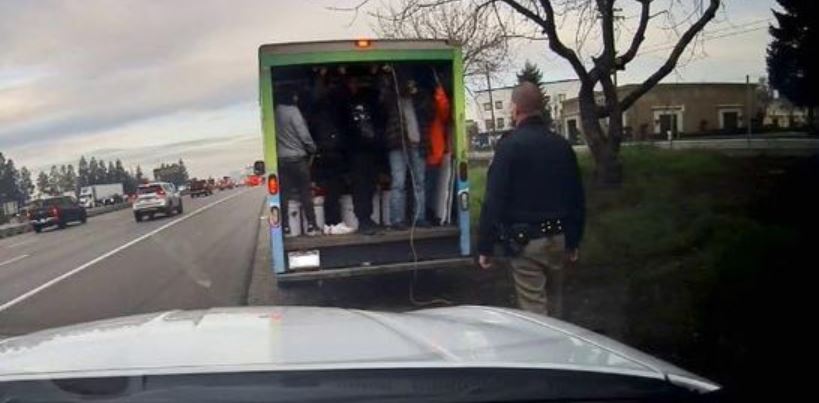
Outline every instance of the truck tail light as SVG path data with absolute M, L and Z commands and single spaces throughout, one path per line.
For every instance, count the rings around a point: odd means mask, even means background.
M 459 203 L 460 209 L 465 211 L 469 209 L 469 196 L 468 192 L 463 192 L 459 194 Z
M 156 195 L 160 197 L 164 197 L 166 194 L 166 192 L 162 189 L 160 189 L 156 191 Z
M 281 220 L 279 207 L 275 206 L 274 206 L 270 208 L 270 214 L 268 218 L 270 226 L 274 227 L 278 227 L 280 224 Z
M 274 174 L 270 174 L 267 183 L 269 194 L 274 195 L 278 194 L 279 190 L 279 185 L 277 176 Z
M 59 209 L 56 207 L 52 207 L 50 211 L 52 216 L 56 218 L 59 218 Z
M 458 167 L 459 175 L 459 180 L 463 182 L 464 180 L 465 182 L 468 178 L 468 166 L 466 162 L 462 160 L 459 164 L 459 169 Z

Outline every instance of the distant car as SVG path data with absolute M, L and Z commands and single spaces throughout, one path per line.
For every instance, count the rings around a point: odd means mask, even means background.
M 102 204 L 105 205 L 115 205 L 123 202 L 123 198 L 122 196 L 118 194 L 113 194 L 115 195 L 103 199 Z
M 200 180 L 194 179 L 190 181 L 189 190 L 191 197 L 209 196 L 213 194 L 213 189 L 206 180 Z
M 85 208 L 80 205 L 71 196 L 59 196 L 33 201 L 27 208 L 27 216 L 32 227 L 35 232 L 40 233 L 42 229 L 47 227 L 56 226 L 61 229 L 66 227 L 69 222 L 75 222 L 85 223 L 87 219 L 87 214 Z
M 133 204 L 134 217 L 136 222 L 142 221 L 146 216 L 152 219 L 157 213 L 169 216 L 183 213 L 183 205 L 182 200 L 177 190 L 173 184 L 165 182 L 153 182 L 144 185 L 140 185 L 137 190 L 137 197 Z

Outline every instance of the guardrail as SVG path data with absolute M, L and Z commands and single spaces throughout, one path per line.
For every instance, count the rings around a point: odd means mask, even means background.
M 128 203 L 120 203 L 118 204 L 105 206 L 92 208 L 90 209 L 86 209 L 87 217 L 92 217 L 103 214 L 128 208 L 132 205 Z
M 11 224 L 0 226 L 0 238 L 4 238 L 21 234 L 31 231 L 31 226 L 27 223 L 22 224 Z
M 22 234 L 32 231 L 31 225 L 27 223 L 19 223 L 17 224 L 8 224 L 0 226 L 0 238 L 4 238 Z M 119 204 L 86 209 L 87 217 L 92 217 L 128 208 L 132 205 L 128 203 L 119 203 Z

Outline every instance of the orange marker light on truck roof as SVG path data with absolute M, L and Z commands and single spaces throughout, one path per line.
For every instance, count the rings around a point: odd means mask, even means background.
M 370 48 L 372 45 L 372 41 L 367 39 L 360 39 L 355 41 L 355 47 L 358 48 L 363 49 Z

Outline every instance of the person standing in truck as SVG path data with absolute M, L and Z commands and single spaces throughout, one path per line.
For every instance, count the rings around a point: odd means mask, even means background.
M 309 167 L 309 155 L 316 152 L 317 148 L 311 136 L 306 123 L 298 106 L 298 96 L 294 87 L 287 85 L 278 88 L 276 98 L 278 102 L 275 111 L 277 138 L 277 147 L 279 159 L 279 170 L 282 188 L 283 205 L 287 207 L 290 200 L 299 200 L 308 222 L 305 234 L 309 236 L 314 236 L 318 234 L 311 187 L 311 181 Z M 283 229 L 286 236 L 291 233 L 289 214 L 284 214 L 283 221 Z
M 317 185 L 324 190 L 324 206 L 325 228 L 331 228 L 342 223 L 340 200 L 344 187 L 344 181 L 348 170 L 346 141 L 342 132 L 343 120 L 341 104 L 339 97 L 339 87 L 338 76 L 331 73 L 327 67 L 320 67 L 316 71 L 312 97 L 312 111 L 309 118 L 311 132 L 314 136 L 318 151 L 313 162 L 314 174 L 314 179 Z
M 543 96 L 537 85 L 526 82 L 517 86 L 512 92 L 512 118 L 516 128 L 499 142 L 488 171 L 485 198 L 481 213 L 478 244 L 479 264 L 484 270 L 492 267 L 496 244 L 505 246 L 516 289 L 518 305 L 522 310 L 562 317 L 562 286 L 563 268 L 576 262 L 585 219 L 585 199 L 576 156 L 570 144 L 562 137 L 551 131 L 541 115 L 544 103 Z M 553 286 L 547 307 L 547 277 Z
M 344 113 L 347 133 L 352 193 L 354 212 L 358 222 L 358 232 L 367 235 L 374 235 L 377 231 L 377 226 L 371 217 L 373 212 L 373 196 L 376 189 L 376 183 L 378 172 L 379 156 L 383 154 L 383 141 L 376 124 L 375 107 L 377 103 L 377 95 L 369 88 L 364 87 L 356 76 L 350 75 L 345 79 L 346 91 L 340 103 L 346 108 Z
M 383 82 L 381 94 L 381 104 L 386 114 L 385 135 L 391 175 L 389 227 L 394 230 L 406 230 L 406 195 L 405 188 L 408 168 L 413 188 L 414 202 L 414 209 L 412 224 L 419 227 L 429 227 L 426 217 L 425 174 L 426 166 L 422 153 L 424 137 L 418 119 L 413 98 L 418 91 L 414 81 L 409 81 L 400 89 L 400 93 L 396 94 L 394 79 L 388 79 Z

